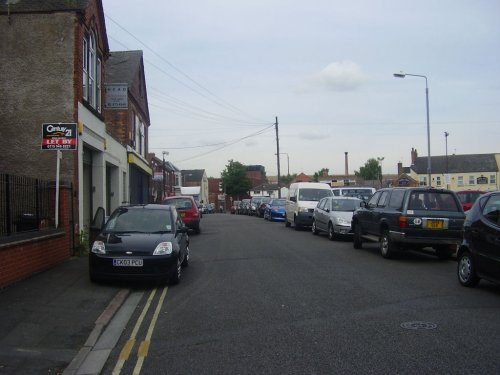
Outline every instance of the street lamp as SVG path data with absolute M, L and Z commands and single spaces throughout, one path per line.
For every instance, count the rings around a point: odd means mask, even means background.
M 382 161 L 386 158 L 384 157 L 377 157 L 377 161 L 379 162 L 379 180 L 381 187 L 383 187 L 382 184 L 383 179 L 382 166 Z
M 449 132 L 445 131 L 444 133 L 445 139 L 446 160 L 446 175 L 445 177 L 447 190 L 449 187 L 449 174 L 448 155 L 448 150 L 447 139 L 449 135 Z
M 165 156 L 167 156 L 170 154 L 166 151 L 163 151 L 162 154 L 162 193 L 161 201 L 163 201 L 163 200 L 165 196 Z
M 426 89 L 426 104 L 427 126 L 427 143 L 428 149 L 427 166 L 428 182 L 428 186 L 432 186 L 431 179 L 431 162 L 430 139 L 430 134 L 429 111 L 429 98 L 428 81 L 426 76 L 422 75 L 412 74 L 400 72 L 401 73 L 394 73 L 394 77 L 399 78 L 404 78 L 407 76 L 411 76 L 423 78 L 425 79 Z
M 287 175 L 290 176 L 289 165 L 289 154 L 287 153 L 280 153 L 280 155 L 286 155 L 287 157 Z

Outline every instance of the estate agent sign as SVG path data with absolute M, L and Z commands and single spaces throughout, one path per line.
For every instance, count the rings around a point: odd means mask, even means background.
M 77 123 L 46 123 L 42 125 L 42 141 L 41 150 L 78 150 L 78 140 Z

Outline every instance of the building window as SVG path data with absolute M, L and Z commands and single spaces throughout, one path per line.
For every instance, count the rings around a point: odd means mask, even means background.
M 457 179 L 457 185 L 460 186 L 464 186 L 464 183 L 463 176 L 458 176 Z
M 496 184 L 496 175 L 492 174 L 494 175 L 490 175 L 490 184 Z
M 101 113 L 101 86 L 102 65 L 100 57 L 98 57 L 96 45 L 96 38 L 94 32 L 90 32 L 83 40 L 83 72 L 82 76 L 83 82 L 83 99 L 87 101 L 87 103 Z
M 437 186 L 441 186 L 441 178 L 442 177 L 438 176 L 436 178 L 436 184 Z
M 427 177 L 425 176 L 419 176 L 419 185 L 422 186 L 427 186 Z
M 475 185 L 475 180 L 474 176 L 469 176 L 469 179 L 468 184 L 471 185 Z

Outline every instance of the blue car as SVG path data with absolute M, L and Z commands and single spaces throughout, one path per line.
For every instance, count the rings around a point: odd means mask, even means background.
M 285 219 L 285 204 L 286 200 L 281 198 L 279 199 L 271 199 L 269 203 L 268 202 L 264 211 L 264 219 L 272 221 L 284 221 Z

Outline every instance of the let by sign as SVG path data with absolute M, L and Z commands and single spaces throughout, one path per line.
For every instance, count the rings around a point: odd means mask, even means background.
M 42 125 L 42 141 L 41 150 L 77 150 L 78 142 L 77 123 L 46 123 Z

